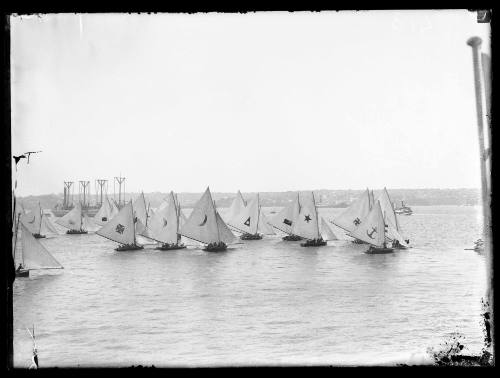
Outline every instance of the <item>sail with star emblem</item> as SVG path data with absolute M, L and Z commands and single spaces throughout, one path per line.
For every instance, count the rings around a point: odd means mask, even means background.
M 56 223 L 71 230 L 76 230 L 74 231 L 82 230 L 82 224 L 83 226 L 82 218 L 82 214 L 81 207 L 80 203 L 76 203 L 76 204 L 72 210 L 62 217 L 58 219 L 55 223 Z
M 383 215 L 379 200 L 378 200 L 372 209 L 362 221 L 351 233 L 352 236 L 367 243 L 371 244 L 377 247 L 383 247 L 385 240 L 385 224 Z
M 339 216 L 332 220 L 332 223 L 341 228 L 351 233 L 362 223 L 362 219 L 366 217 L 370 210 L 370 194 L 368 188 L 363 194 L 363 195 L 353 202 L 347 209 L 342 212 Z
M 232 234 L 232 233 L 227 227 L 216 211 L 209 188 L 207 187 L 206 191 L 195 205 L 193 210 L 180 230 L 180 234 L 197 241 L 208 244 L 213 243 L 218 243 L 225 240 L 222 240 Z
M 232 227 L 241 232 L 252 234 L 256 234 L 258 229 L 259 215 L 260 210 L 259 205 L 259 196 L 257 193 L 254 198 L 250 201 L 246 207 L 241 208 L 240 213 L 235 214 L 229 221 L 228 219 L 228 225 Z M 238 195 L 234 202 L 238 201 Z
M 300 200 L 300 210 L 298 214 L 294 219 L 292 227 L 292 234 L 297 235 L 303 238 L 312 240 L 315 239 L 319 239 L 321 236 L 319 230 L 317 211 L 314 199 L 314 196 L 311 192 L 312 196 L 303 196 Z
M 293 200 L 278 213 L 270 219 L 269 223 L 275 228 L 279 230 L 288 234 L 292 234 L 292 229 L 293 221 L 297 216 L 300 209 L 299 198 L 298 194 Z
M 133 209 L 131 200 L 119 212 L 116 216 L 109 221 L 95 233 L 99 235 L 119 243 L 127 245 L 135 244 L 135 233 Z
M 171 192 L 169 196 L 169 203 L 160 210 L 156 211 L 151 218 L 149 222 L 148 232 L 147 236 L 154 240 L 165 243 L 170 243 L 174 244 L 177 243 L 177 235 L 179 227 L 179 215 L 173 192 Z
M 238 190 L 237 194 L 231 205 L 229 209 L 226 217 L 228 226 L 232 224 L 230 223 L 237 223 L 239 219 L 237 218 L 241 217 L 241 215 L 247 205 L 240 191 Z

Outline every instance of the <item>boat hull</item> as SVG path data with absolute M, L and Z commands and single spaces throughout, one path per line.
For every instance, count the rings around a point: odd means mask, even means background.
M 67 230 L 66 233 L 67 234 L 73 235 L 74 234 L 88 234 L 88 231 L 82 230 Z
M 240 236 L 241 241 L 242 240 L 258 240 L 262 239 L 262 235 L 258 234 L 244 234 Z
M 387 254 L 395 252 L 393 248 L 388 248 L 374 247 L 372 246 L 364 253 L 369 254 Z
M 47 237 L 45 235 L 37 234 L 33 234 L 33 235 L 36 239 L 45 238 Z
M 303 247 L 315 247 L 324 246 L 328 243 L 324 240 L 307 240 L 306 242 L 299 244 Z
M 116 248 L 115 247 L 115 251 L 127 251 L 140 250 L 144 249 L 144 247 L 139 245 L 122 245 Z
M 164 244 L 161 246 L 159 246 L 154 249 L 165 251 L 168 250 L 174 250 L 185 249 L 186 247 L 185 245 L 181 244 L 182 245 L 176 244 Z
M 225 251 L 227 250 L 227 246 L 225 243 L 221 243 L 221 244 L 212 245 L 208 245 L 202 250 L 209 252 L 220 252 Z
M 303 240 L 303 238 L 299 236 L 295 235 L 287 235 L 282 238 L 283 241 L 298 241 Z
M 356 239 L 352 241 L 352 243 L 357 244 L 369 244 L 361 240 L 357 239 Z
M 18 277 L 29 277 L 29 270 L 16 270 L 16 272 L 15 276 Z

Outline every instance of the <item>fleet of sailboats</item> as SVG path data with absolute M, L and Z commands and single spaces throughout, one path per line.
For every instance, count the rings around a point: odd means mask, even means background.
M 236 237 L 233 232 L 239 234 L 242 240 L 262 239 L 263 235 L 275 235 L 275 229 L 285 234 L 284 240 L 304 240 L 301 246 L 306 247 L 327 245 L 327 241 L 342 240 L 332 228 L 331 223 L 346 231 L 348 235 L 356 241 L 370 246 L 366 253 L 389 253 L 396 249 L 409 249 L 409 240 L 405 237 L 389 194 L 385 187 L 375 199 L 373 190 L 366 189 L 363 194 L 338 216 L 328 222 L 319 215 L 314 193 L 299 193 L 280 211 L 268 219 L 263 212 L 258 192 L 247 203 L 239 190 L 226 215 L 227 225 L 220 215 L 208 187 L 195 205 L 190 215 L 186 217 L 174 192 L 170 192 L 164 202 L 154 211 L 147 203 L 143 192 L 135 200 L 131 200 L 119 210 L 115 203 L 106 196 L 92 222 L 82 213 L 81 204 L 77 203 L 71 211 L 55 222 L 68 229 L 67 234 L 82 234 L 87 233 L 91 223 L 99 228 L 97 234 L 120 244 L 115 250 L 120 251 L 139 250 L 144 249 L 144 243 L 138 243 L 137 237 L 141 236 L 158 244 L 155 249 L 164 250 L 185 249 L 186 245 L 181 242 L 182 236 L 203 244 L 203 249 L 210 252 L 225 251 L 228 245 L 235 242 Z M 58 269 L 62 267 L 36 239 L 45 237 L 44 233 L 59 233 L 38 203 L 36 208 L 27 212 L 19 204 L 15 211 L 17 218 L 16 230 L 20 228 L 22 244 L 21 253 L 15 256 L 15 261 L 21 263 L 16 275 L 20 276 L 29 275 L 29 269 Z M 17 241 L 17 232 L 13 238 Z

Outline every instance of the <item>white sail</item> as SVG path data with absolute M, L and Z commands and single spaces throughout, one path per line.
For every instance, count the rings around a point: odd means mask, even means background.
M 86 214 L 85 216 L 84 214 L 82 224 L 83 222 L 83 229 L 93 232 L 97 231 L 97 230 L 102 226 L 95 223 L 94 218 L 88 217 Z
M 322 216 L 321 221 L 321 223 L 320 232 L 324 240 L 339 240 L 339 238 L 337 236 Z
M 119 213 L 119 210 L 114 201 L 108 199 L 108 202 L 111 208 L 111 210 L 110 219 L 111 219 Z
M 24 214 L 21 214 L 20 220 L 29 231 L 33 234 L 38 234 L 40 233 L 41 223 L 42 220 L 39 208 L 36 208 Z
M 64 268 L 48 251 L 39 241 L 35 239 L 31 232 L 21 222 L 22 258 L 23 267 L 30 270 L 37 269 Z
M 109 221 L 101 228 L 96 233 L 99 235 L 122 244 L 135 244 L 135 231 L 133 210 L 131 201 L 129 201 L 119 212 L 116 216 Z
M 362 220 L 366 217 L 370 210 L 370 195 L 368 189 L 367 189 L 360 198 L 356 200 L 345 210 L 337 217 L 333 219 L 332 223 L 345 230 L 351 233 L 361 224 Z
M 300 199 L 300 210 L 298 214 L 294 219 L 292 227 L 292 234 L 297 235 L 303 238 L 308 239 L 316 239 L 320 238 L 319 227 L 318 222 L 317 211 L 314 200 L 313 196 L 308 196 Z
M 100 226 L 101 226 L 107 223 L 115 214 L 113 214 L 113 209 L 111 204 L 109 200 L 106 196 L 98 212 L 94 215 L 93 219 L 94 223 Z
M 262 234 L 269 235 L 275 235 L 276 233 L 274 232 L 273 227 L 269 224 L 269 220 L 268 219 L 262 211 L 261 209 L 260 211 L 260 215 L 257 232 Z
M 147 236 L 155 240 L 165 243 L 177 243 L 178 223 L 178 214 L 173 194 L 171 192 L 168 206 L 164 207 L 160 210 L 156 211 L 149 221 L 149 232 Z
M 387 189 L 384 186 L 384 189 L 378 197 L 378 201 L 380 201 L 382 211 L 385 215 L 387 220 L 391 222 L 397 230 L 401 232 L 397 215 L 394 210 L 393 204 L 389 196 Z
M 228 211 L 226 216 L 227 222 L 229 225 L 238 221 L 237 217 L 240 217 L 247 204 L 246 203 L 240 191 L 238 189 L 238 191 L 235 198 L 232 203 Z
M 298 195 L 293 200 L 278 213 L 270 219 L 269 223 L 275 228 L 279 230 L 288 234 L 292 234 L 292 229 L 293 221 L 298 215 L 300 208 L 298 197 Z
M 258 193 L 248 204 L 248 205 L 240 210 L 240 213 L 236 214 L 231 218 L 230 217 L 227 224 L 239 231 L 244 233 L 255 234 L 257 233 L 259 218 L 259 198 Z M 239 197 L 235 199 L 236 202 Z
M 379 201 L 377 201 L 372 209 L 365 218 L 363 218 L 361 222 L 350 234 L 355 238 L 376 246 L 381 247 L 383 246 L 385 239 L 385 225 L 383 215 Z
M 232 243 L 235 239 L 234 235 L 223 220 L 219 213 L 217 211 L 216 215 L 217 225 L 219 232 L 220 240 L 227 244 L 228 244 Z
M 179 208 L 180 220 L 180 227 L 181 227 L 186 223 L 187 219 L 186 215 L 184 213 L 181 208 Z
M 370 211 L 371 209 L 374 205 L 375 203 L 375 199 L 373 190 L 371 190 L 370 192 L 369 190 L 370 196 Z
M 55 227 L 52 221 L 49 217 L 43 215 L 43 212 L 42 215 L 41 228 L 40 232 L 41 234 L 50 233 L 57 234 L 59 233 L 57 229 Z
M 58 219 L 55 223 L 56 223 L 71 230 L 82 230 L 82 214 L 81 207 L 80 203 L 76 203 L 76 204 L 72 210 L 62 217 Z
M 134 213 L 134 217 L 137 219 L 136 224 L 136 233 L 140 234 L 144 233 L 148 220 L 146 202 L 145 197 L 143 191 L 136 199 L 133 204 Z
M 400 244 L 404 246 L 408 246 L 409 245 L 406 241 L 406 237 L 398 230 L 396 226 L 391 219 L 386 216 L 385 220 L 386 224 L 386 239 L 391 242 L 395 240 L 398 240 Z
M 217 217 L 216 212 L 209 188 L 207 188 L 205 192 L 196 204 L 186 222 L 181 228 L 180 231 L 181 235 L 185 236 L 194 240 L 207 244 L 221 241 L 221 238 L 219 234 L 219 229 L 217 223 Z

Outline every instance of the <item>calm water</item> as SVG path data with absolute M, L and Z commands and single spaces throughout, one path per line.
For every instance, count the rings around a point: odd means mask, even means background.
M 415 248 L 388 255 L 365 255 L 366 246 L 343 242 L 329 242 L 327 247 L 304 248 L 297 242 L 284 242 L 277 236 L 236 246 L 223 253 L 209 253 L 194 248 L 178 251 L 156 251 L 114 252 L 116 244 L 96 235 L 62 235 L 41 241 L 66 269 L 16 279 L 14 287 L 14 362 L 16 367 L 27 367 L 30 363 L 32 343 L 26 328 L 35 324 L 40 366 L 123 366 L 138 365 L 173 366 L 281 364 L 375 364 L 390 361 L 404 361 L 425 354 L 426 348 L 442 343 L 450 332 L 459 331 L 465 336 L 465 343 L 472 353 L 482 348 L 481 302 L 486 286 L 485 257 L 463 249 L 471 247 L 481 232 L 479 207 L 442 206 L 438 207 L 413 207 L 414 216 L 400 216 L 400 222 Z M 343 209 L 320 209 L 320 214 L 327 218 L 339 213 Z

